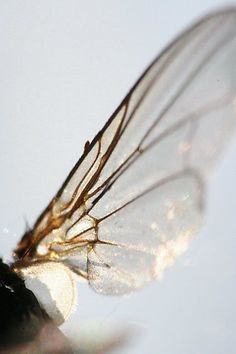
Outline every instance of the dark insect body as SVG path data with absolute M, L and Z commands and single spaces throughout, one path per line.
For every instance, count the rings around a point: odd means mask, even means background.
M 0 353 L 19 353 L 64 354 L 74 353 L 69 343 L 64 336 L 53 323 L 38 301 L 33 292 L 26 288 L 23 280 L 5 264 L 0 259 L 0 303 L 5 305 L 1 305 L 0 328 Z M 54 346 L 46 344 L 52 342 Z

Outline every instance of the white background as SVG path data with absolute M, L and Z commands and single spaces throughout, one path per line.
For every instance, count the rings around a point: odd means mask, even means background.
M 90 140 L 102 126 L 143 70 L 160 50 L 175 36 L 195 19 L 220 5 L 226 5 L 225 1 L 208 0 L 174 1 L 130 1 L 76 1 L 68 0 L 40 1 L 0 0 L 0 165 L 0 211 L 1 255 L 9 259 L 10 251 L 24 231 L 26 224 L 32 225 L 35 219 L 53 196 L 80 155 L 86 140 Z M 232 147 L 210 181 L 207 199 L 208 203 L 206 223 L 200 235 L 192 242 L 188 251 L 165 275 L 164 279 L 151 285 L 135 295 L 123 298 L 102 297 L 90 290 L 86 284 L 79 284 L 78 289 L 79 294 L 78 309 L 66 326 L 66 332 L 87 333 L 92 341 L 101 336 L 110 328 L 130 330 L 133 335 L 129 346 L 117 353 L 144 354 L 212 354 L 235 353 L 236 341 L 236 308 L 235 304 L 236 248 L 236 150 Z

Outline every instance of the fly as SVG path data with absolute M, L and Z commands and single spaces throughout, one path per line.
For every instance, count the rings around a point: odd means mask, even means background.
M 236 10 L 232 8 L 214 13 L 202 19 L 174 40 L 150 65 L 132 88 L 108 121 L 91 143 L 86 143 L 83 154 L 56 195 L 34 224 L 33 228 L 25 233 L 13 252 L 14 261 L 9 267 L 1 263 L 0 283 L 1 297 L 5 291 L 25 299 L 25 307 L 19 306 L 22 312 L 14 323 L 9 325 L 12 338 L 16 332 L 19 338 L 32 338 L 38 334 L 43 324 L 51 322 L 58 326 L 66 320 L 76 304 L 76 280 L 84 278 L 93 290 L 100 294 L 121 295 L 136 291 L 152 281 L 160 278 L 164 270 L 174 263 L 176 258 L 186 250 L 190 239 L 200 230 L 204 209 L 205 181 L 234 132 L 236 124 Z M 23 319 L 33 313 L 38 322 L 36 327 L 27 326 Z M 13 312 L 6 314 L 7 318 L 16 318 Z M 3 329 L 1 329 L 0 342 L 4 342 Z M 33 302 L 28 309 L 28 296 Z

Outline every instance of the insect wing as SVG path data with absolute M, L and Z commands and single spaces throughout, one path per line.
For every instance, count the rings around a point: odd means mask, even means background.
M 226 144 L 234 132 L 236 121 L 235 99 L 236 87 L 236 10 L 230 9 L 210 15 L 203 19 L 180 36 L 153 62 L 129 93 L 104 127 L 95 138 L 90 146 L 86 145 L 85 152 L 72 171 L 57 195 L 36 223 L 34 229 L 24 236 L 15 252 L 17 256 L 27 260 L 42 259 L 56 259 L 62 261 L 75 272 L 87 278 L 92 288 L 100 293 L 111 294 L 125 294 L 143 286 L 148 282 L 161 276 L 164 269 L 172 264 L 175 258 L 186 249 L 190 238 L 199 231 L 204 203 L 204 179 L 212 169 Z

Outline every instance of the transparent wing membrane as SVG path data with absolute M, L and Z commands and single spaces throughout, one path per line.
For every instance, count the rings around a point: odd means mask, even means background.
M 120 294 L 132 291 L 143 286 L 151 280 L 160 277 L 161 273 L 169 264 L 172 250 L 173 242 L 179 242 L 183 240 L 188 240 L 198 231 L 201 224 L 202 198 L 202 182 L 195 176 L 188 172 L 173 176 L 154 185 L 137 197 L 131 200 L 115 212 L 109 214 L 99 221 L 98 228 L 99 239 L 105 243 L 97 243 L 89 253 L 89 258 L 88 272 L 90 285 L 99 292 Z M 166 247 L 166 258 L 161 261 L 159 253 L 163 252 Z
M 51 203 L 37 221 L 33 229 L 23 236 L 14 253 L 22 264 L 40 261 L 61 261 L 73 271 L 88 280 L 92 288 L 102 294 L 122 294 L 130 292 L 161 276 L 164 270 L 172 264 L 177 256 L 186 250 L 190 238 L 198 232 L 201 222 L 204 203 L 204 179 L 212 169 L 235 130 L 236 120 L 236 9 L 231 9 L 216 13 L 203 19 L 176 39 L 148 68 L 128 94 L 121 104 L 90 145 L 86 144 L 84 153 Z

